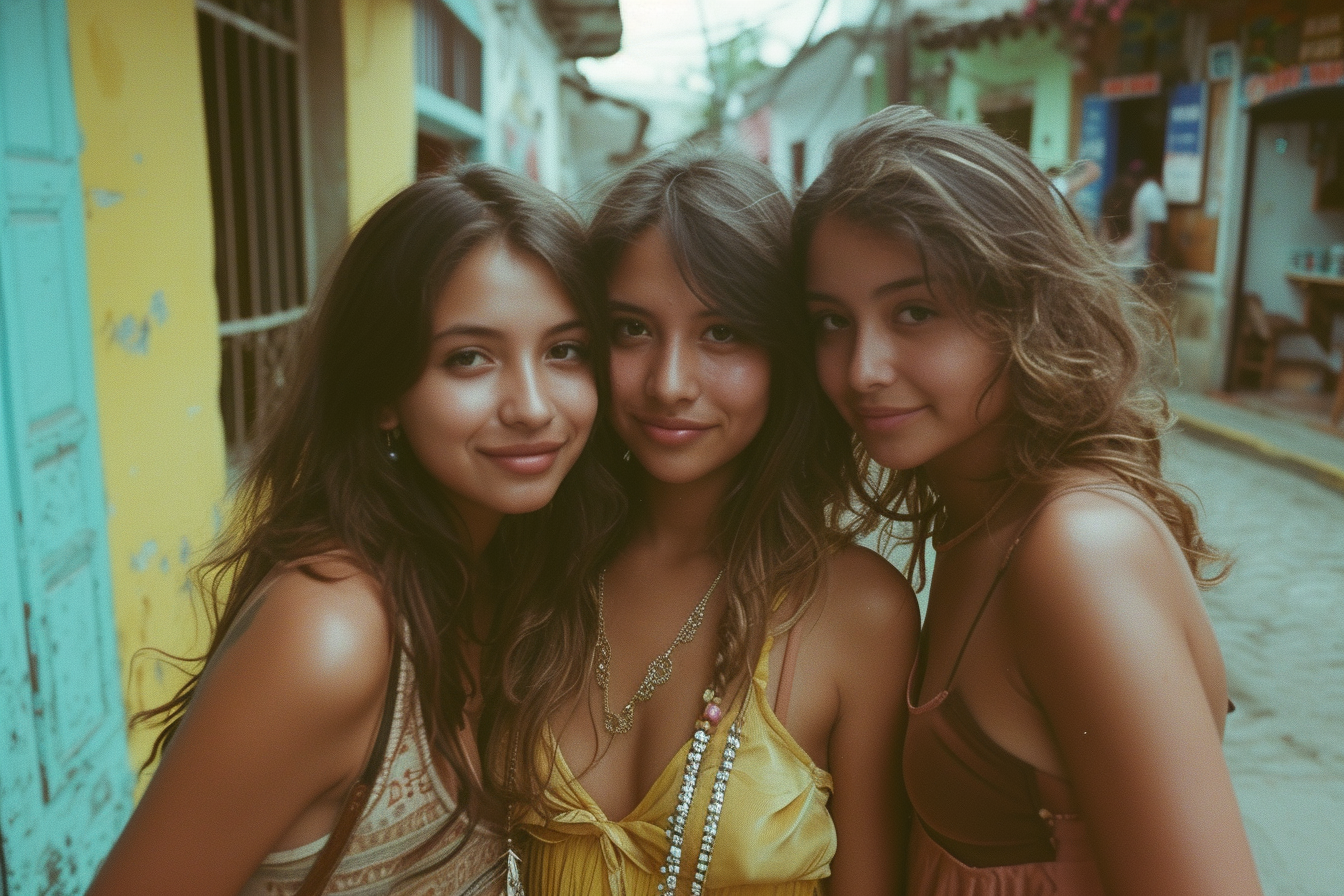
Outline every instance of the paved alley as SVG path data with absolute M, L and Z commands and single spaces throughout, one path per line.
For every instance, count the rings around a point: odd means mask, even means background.
M 1225 749 L 1267 896 L 1339 896 L 1344 893 L 1344 495 L 1259 460 L 1175 432 L 1165 438 L 1167 476 L 1192 488 L 1202 503 L 1201 523 L 1210 542 L 1231 552 L 1237 561 L 1229 578 L 1207 594 L 1206 601 L 1228 668 L 1231 695 L 1238 709 L 1228 719 Z

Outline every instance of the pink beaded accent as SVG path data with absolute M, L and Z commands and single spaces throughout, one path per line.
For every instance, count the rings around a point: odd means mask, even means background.
M 707 704 L 703 713 L 703 718 L 712 725 L 716 725 L 721 721 L 723 714 L 722 710 L 719 704 L 712 702 Z

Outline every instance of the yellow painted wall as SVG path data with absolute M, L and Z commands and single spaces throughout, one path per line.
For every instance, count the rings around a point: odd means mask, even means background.
M 78 120 L 84 142 L 81 166 L 84 187 L 95 367 L 109 517 L 109 535 L 116 619 L 130 713 L 164 700 L 181 680 L 150 655 L 133 656 L 146 645 L 181 654 L 201 647 L 188 575 L 217 529 L 226 483 L 222 427 L 218 407 L 219 364 L 210 185 L 193 0 L 68 0 L 72 65 Z M 131 759 L 139 767 L 153 732 L 132 732 Z
M 414 105 L 414 16 L 411 0 L 343 0 L 346 83 L 348 192 L 351 227 L 356 227 L 379 204 L 414 179 L 416 120 Z

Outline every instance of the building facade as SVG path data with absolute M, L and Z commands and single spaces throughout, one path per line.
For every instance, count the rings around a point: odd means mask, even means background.
M 391 193 L 452 157 L 504 164 L 558 189 L 573 181 L 562 85 L 575 55 L 607 55 L 619 48 L 620 18 L 616 1 L 323 0 L 0 0 L 0 434 L 0 749 L 0 859 L 6 894 L 81 893 L 128 815 L 153 731 L 127 728 L 127 717 L 170 697 L 185 679 L 174 656 L 192 656 L 206 644 L 210 627 L 192 573 L 228 517 L 228 490 L 268 409 L 285 393 L 284 369 L 298 328 L 334 255 L 361 220 Z

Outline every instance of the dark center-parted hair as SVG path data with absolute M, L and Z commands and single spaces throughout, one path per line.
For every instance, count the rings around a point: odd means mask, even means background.
M 1069 470 L 1088 469 L 1116 478 L 1134 489 L 1159 513 L 1181 545 L 1191 569 L 1202 583 L 1217 580 L 1201 575 L 1204 565 L 1221 557 L 1202 540 L 1191 506 L 1176 488 L 1162 479 L 1160 435 L 1171 419 L 1165 399 L 1154 380 L 1162 365 L 1160 349 L 1170 345 L 1171 330 L 1161 309 L 1118 271 L 1098 242 L 1022 150 L 983 126 L 940 120 L 920 107 L 891 105 L 840 135 L 825 170 L 800 198 L 793 221 L 796 277 L 804 278 L 808 248 L 818 223 L 830 214 L 910 242 L 919 252 L 932 290 L 942 293 L 983 337 L 1002 352 L 1011 395 L 1006 476 L 1048 484 Z M 924 542 L 944 520 L 944 509 L 921 470 L 876 469 L 856 439 L 846 478 L 868 514 L 911 525 L 900 539 L 914 545 L 906 575 L 922 580 Z
M 849 438 L 820 425 L 828 406 L 816 380 L 808 319 L 794 293 L 799 289 L 789 270 L 790 204 L 767 169 L 742 154 L 708 147 L 685 146 L 644 159 L 623 175 L 604 196 L 589 228 L 586 255 L 589 276 L 602 296 L 629 245 L 655 228 L 665 237 L 687 286 L 709 308 L 722 315 L 742 340 L 766 351 L 770 366 L 769 408 L 761 430 L 739 458 L 740 475 L 709 524 L 709 536 L 727 568 L 720 588 L 728 604 L 719 632 L 712 686 L 729 699 L 748 677 L 763 644 L 775 599 L 786 599 L 784 626 L 799 617 L 816 589 L 824 557 L 844 540 L 837 524 L 845 491 L 839 472 L 849 449 Z M 550 771 L 533 750 L 547 721 L 591 687 L 597 611 L 595 584 L 598 571 L 624 547 L 643 514 L 638 459 L 624 460 L 625 450 L 607 418 L 599 420 L 592 446 L 606 468 L 620 481 L 629 500 L 578 588 L 535 612 L 531 626 L 511 649 L 506 685 L 513 700 L 518 770 L 510 796 L 546 809 L 539 796 Z
M 472 165 L 424 179 L 402 190 L 377 209 L 349 243 L 324 295 L 309 317 L 283 406 L 268 423 L 238 489 L 226 535 L 198 573 L 215 623 L 208 662 L 249 597 L 275 567 L 336 550 L 378 582 L 394 637 L 413 666 L 424 721 L 433 751 L 447 758 L 459 787 L 458 806 L 475 823 L 483 795 L 458 735 L 467 698 L 479 688 L 463 647 L 476 636 L 473 618 L 483 605 L 499 606 L 563 574 L 593 538 L 587 529 L 586 496 L 615 490 L 594 458 L 585 453 L 546 509 L 505 519 L 480 561 L 470 555 L 466 530 L 440 485 L 403 442 L 396 460 L 389 459 L 379 416 L 417 381 L 429 360 L 435 306 L 459 263 L 474 249 L 494 239 L 537 258 L 553 272 L 589 331 L 595 375 L 606 378 L 606 324 L 581 265 L 582 225 L 562 202 L 529 180 L 491 166 Z M 168 703 L 143 715 L 166 722 L 155 744 L 156 754 L 169 741 L 195 693 L 199 673 Z M 497 630 L 507 613 L 495 612 Z

